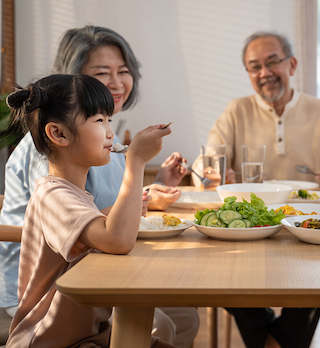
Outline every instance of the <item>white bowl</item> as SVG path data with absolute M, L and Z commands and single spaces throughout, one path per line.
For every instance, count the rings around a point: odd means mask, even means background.
M 253 183 L 239 183 L 237 184 L 233 184 L 221 185 L 216 188 L 221 200 L 224 201 L 225 198 L 235 196 L 237 202 L 242 202 L 243 198 L 244 199 L 249 202 L 251 202 L 250 194 L 253 193 L 258 197 L 262 199 L 266 205 L 273 204 L 281 204 L 286 202 L 291 191 L 292 190 L 290 186 L 277 184 Z
M 297 227 L 293 224 L 296 222 L 301 222 L 310 218 L 315 219 L 320 219 L 320 215 L 304 215 L 300 216 L 296 216 L 288 217 L 284 219 L 281 220 L 282 225 L 286 227 L 289 231 L 302 241 L 307 243 L 316 244 L 320 244 L 320 230 L 318 229 L 314 229 L 299 227 Z

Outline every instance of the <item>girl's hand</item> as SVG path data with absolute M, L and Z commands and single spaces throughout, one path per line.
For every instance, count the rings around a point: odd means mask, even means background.
M 144 190 L 142 198 L 142 216 L 146 217 L 146 214 L 148 210 L 148 207 L 149 203 L 152 199 L 152 198 L 148 193 L 150 189 L 145 189 L 147 190 Z
M 175 152 L 170 156 L 161 164 L 161 168 L 159 171 L 155 180 L 156 182 L 160 182 L 164 184 L 164 185 L 173 186 L 177 186 L 180 182 L 183 177 L 187 174 L 188 170 L 182 166 L 181 167 L 181 162 L 187 163 L 185 162 L 187 162 L 185 158 L 183 158 L 179 152 Z
M 127 158 L 133 156 L 137 159 L 141 159 L 144 164 L 149 161 L 159 153 L 162 147 L 162 137 L 170 134 L 171 132 L 170 126 L 162 130 L 159 129 L 165 124 L 161 124 L 159 125 L 151 126 L 138 132 L 131 142 L 127 152 Z
M 172 203 L 179 199 L 181 195 L 181 193 L 180 189 L 174 187 L 166 186 L 158 184 L 151 184 L 146 187 L 150 188 L 149 194 L 152 198 L 153 199 L 149 202 L 148 209 L 151 210 L 164 210 Z

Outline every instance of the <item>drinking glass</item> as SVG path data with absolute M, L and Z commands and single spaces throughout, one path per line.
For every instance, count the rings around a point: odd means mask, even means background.
M 204 172 L 207 167 L 212 167 L 215 172 L 220 174 L 221 178 L 220 184 L 222 185 L 225 184 L 226 170 L 226 145 L 205 145 L 201 146 L 201 151 L 203 158 L 203 168 Z
M 264 166 L 266 149 L 266 145 L 242 145 L 242 164 L 241 168 L 242 176 L 242 183 L 262 183 L 264 180 Z

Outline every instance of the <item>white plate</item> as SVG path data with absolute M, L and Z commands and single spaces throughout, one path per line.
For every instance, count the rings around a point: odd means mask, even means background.
M 297 210 L 298 210 L 304 213 L 305 214 L 309 214 L 313 212 L 315 212 L 320 215 L 320 204 L 315 204 L 309 203 L 310 201 L 307 203 L 295 204 L 287 204 Z M 277 204 L 273 205 L 267 205 L 268 209 L 268 210 L 273 209 L 275 210 L 286 205 L 286 204 Z M 298 216 L 296 215 L 285 215 L 288 216 Z
M 318 199 L 309 199 L 298 198 L 294 199 L 289 199 L 288 198 L 287 203 L 320 203 L 320 198 Z M 310 190 L 306 191 L 310 194 L 314 193 L 314 192 L 318 194 L 320 197 L 320 191 L 308 191 Z M 298 190 L 294 190 L 292 191 L 296 191 Z
M 220 198 L 216 191 L 185 191 L 181 193 L 181 197 L 175 202 L 170 205 L 172 207 L 186 209 L 194 209 L 198 210 L 209 209 L 215 209 L 221 207 L 223 203 Z
M 194 224 L 193 222 L 189 220 L 181 219 L 181 223 L 182 222 L 186 224 L 183 228 L 168 229 L 158 230 L 139 230 L 138 233 L 138 238 L 149 239 L 153 239 L 164 238 L 173 237 L 178 235 L 185 231 L 187 229 L 193 226 Z
M 281 220 L 281 223 L 293 234 L 302 241 L 307 243 L 316 244 L 320 244 L 320 231 L 319 229 L 315 229 L 303 228 L 294 226 L 294 222 L 301 222 L 309 218 L 316 219 L 320 219 L 320 215 L 304 215 L 302 216 L 287 217 L 287 218 Z
M 284 180 L 271 180 L 267 181 L 264 181 L 264 183 L 273 184 L 279 184 L 291 186 L 293 190 L 306 189 L 304 190 L 314 189 L 320 186 L 319 185 L 319 184 L 314 182 L 302 181 Z
M 243 228 L 220 228 L 203 226 L 195 224 L 196 229 L 200 232 L 212 238 L 220 240 L 235 241 L 249 241 L 258 240 L 270 237 L 280 231 L 284 227 L 281 225 L 263 227 Z

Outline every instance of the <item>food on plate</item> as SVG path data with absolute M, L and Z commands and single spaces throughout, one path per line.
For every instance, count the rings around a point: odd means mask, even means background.
M 304 199 L 311 200 L 320 199 L 320 196 L 315 192 L 313 192 L 311 193 L 306 190 L 299 190 L 297 191 L 292 191 L 289 196 L 288 198 L 291 199 Z
M 193 191 L 189 191 L 187 192 L 182 192 L 180 198 L 175 202 L 184 203 L 200 203 L 204 202 L 209 203 L 221 202 L 221 200 L 217 192 L 215 191 L 203 191 L 199 192 Z
M 122 145 L 118 143 L 115 143 L 112 148 L 112 152 L 122 152 L 128 148 L 128 145 Z
M 183 222 L 178 218 L 174 216 L 163 215 L 162 217 L 145 217 L 147 218 L 141 217 L 141 218 L 139 230 L 143 231 L 144 230 L 164 230 L 175 229 L 184 228 L 188 226 L 188 224 L 184 222 Z
M 312 213 L 304 213 L 301 211 L 300 211 L 289 205 L 285 205 L 285 206 L 280 207 L 276 209 L 275 210 L 276 213 L 280 211 L 280 210 L 286 215 L 317 215 L 319 214 L 313 211 Z
M 170 216 L 165 214 L 164 216 L 163 214 L 164 223 L 165 225 L 170 226 L 176 226 L 180 224 L 181 222 L 182 221 L 178 218 L 174 216 Z
M 308 219 L 301 222 L 296 222 L 293 224 L 297 227 L 307 228 L 316 229 L 320 229 L 320 220 L 318 219 Z
M 273 209 L 269 211 L 263 200 L 259 198 L 252 192 L 250 196 L 251 200 L 251 204 L 243 198 L 243 202 L 236 202 L 236 196 L 229 197 L 224 199 L 224 204 L 218 210 L 211 209 L 207 209 L 199 211 L 195 214 L 195 223 L 202 226 L 213 227 L 239 228 L 260 227 L 272 226 L 281 224 L 281 219 L 285 218 L 285 214 L 281 211 L 277 212 Z

